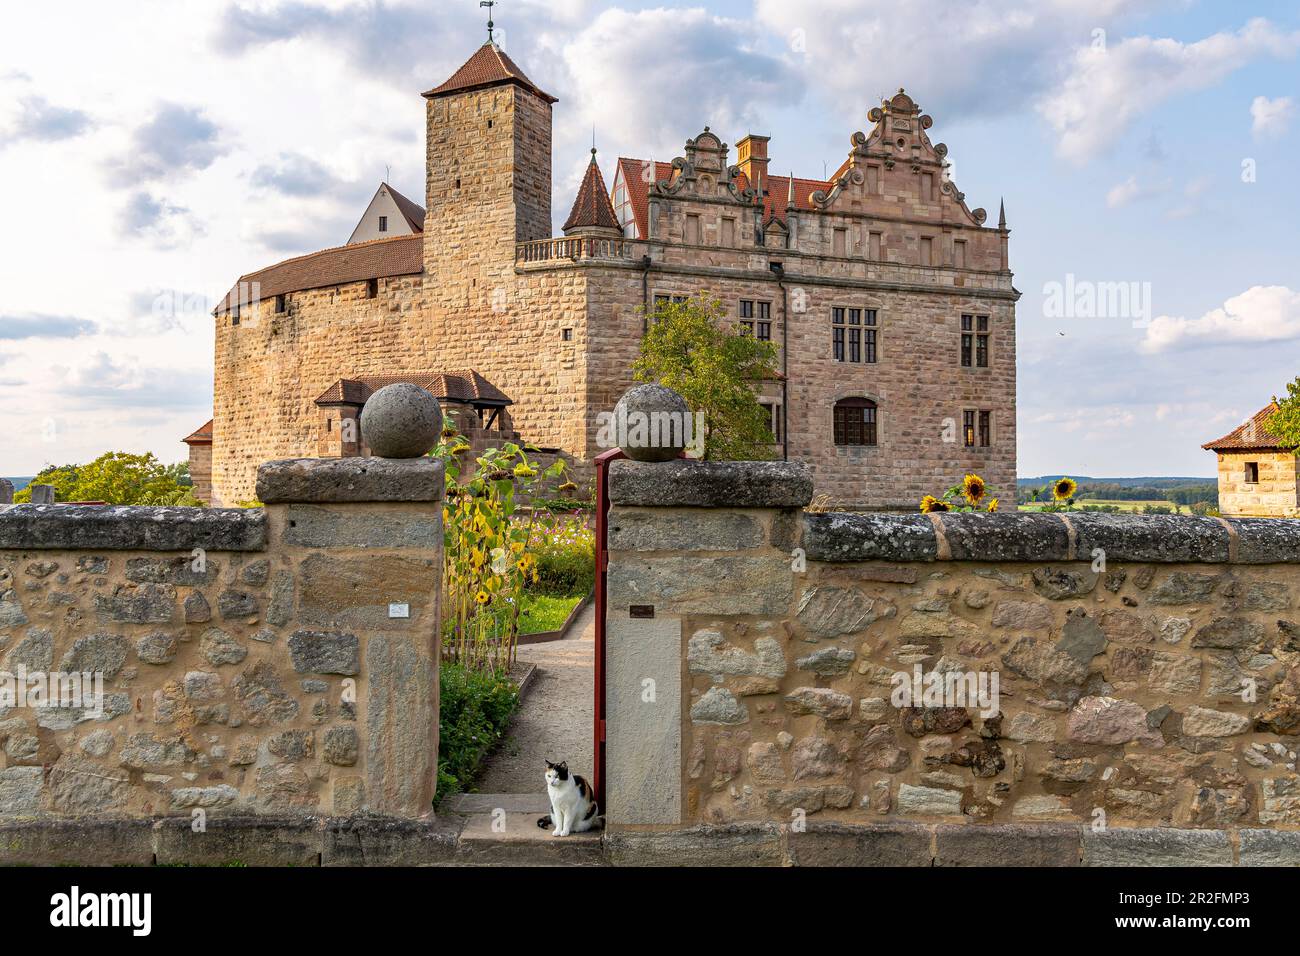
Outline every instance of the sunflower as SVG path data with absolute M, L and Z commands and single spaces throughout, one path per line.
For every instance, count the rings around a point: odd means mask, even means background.
M 963 495 L 968 503 L 972 506 L 977 506 L 985 496 L 987 488 L 984 481 L 980 476 L 973 474 L 966 474 L 962 482 Z
M 537 471 L 525 464 L 520 463 L 512 470 L 516 478 L 531 478 L 536 476 Z
M 567 481 L 558 486 L 558 491 L 567 493 L 569 492 L 576 491 L 578 487 L 577 484 L 571 481 Z
M 475 596 L 475 601 L 480 605 L 487 605 L 491 599 L 487 591 L 483 590 L 479 590 Z
M 1065 501 L 1073 498 L 1077 489 L 1077 483 L 1069 477 L 1063 477 L 1054 482 L 1052 490 L 1054 499 L 1058 501 Z
M 994 513 L 998 511 L 999 499 L 995 497 L 990 499 L 986 510 L 990 513 Z
M 926 495 L 922 500 L 920 508 L 922 513 L 926 513 L 945 512 L 950 510 L 949 504 L 945 501 L 937 498 L 931 495 Z

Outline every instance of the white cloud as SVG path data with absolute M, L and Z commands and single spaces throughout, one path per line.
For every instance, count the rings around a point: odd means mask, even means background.
M 1150 353 L 1201 346 L 1217 346 L 1226 344 L 1279 342 L 1300 339 L 1300 293 L 1283 286 L 1255 286 L 1225 301 L 1222 307 L 1214 309 L 1195 319 L 1160 315 L 1151 322 L 1141 346 L 1143 352 Z
M 1056 89 L 1041 99 L 1037 108 L 1058 136 L 1058 153 L 1067 159 L 1082 164 L 1114 144 L 1138 117 L 1178 94 L 1209 88 L 1252 61 L 1266 57 L 1291 58 L 1300 50 L 1300 32 L 1282 32 L 1263 19 L 1253 19 L 1235 33 L 1219 33 L 1191 43 L 1146 36 L 1125 38 L 1100 50 L 1089 47 L 1078 48 L 1071 59 L 1067 75 Z
M 1281 97 L 1270 99 L 1264 96 L 1256 96 L 1252 102 L 1250 109 L 1252 120 L 1252 132 L 1256 137 L 1279 136 L 1285 133 L 1295 114 L 1295 105 L 1291 97 Z
M 599 138 L 631 147 L 639 143 L 641 150 L 662 150 L 678 156 L 686 137 L 697 135 L 705 124 L 720 131 L 746 132 L 781 106 L 800 101 L 804 84 L 786 60 L 756 50 L 757 31 L 748 23 L 712 15 L 701 9 L 654 9 L 635 12 L 608 8 L 564 46 L 562 54 L 571 79 L 571 100 L 581 115 L 579 130 L 596 127 Z M 556 153 L 561 163 L 568 157 Z
M 1113 187 L 1107 193 L 1106 201 L 1108 208 L 1118 208 L 1126 205 L 1142 194 L 1142 188 L 1138 183 L 1135 174 L 1123 182 Z

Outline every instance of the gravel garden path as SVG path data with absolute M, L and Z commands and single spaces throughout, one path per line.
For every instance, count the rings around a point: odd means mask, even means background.
M 505 738 L 492 756 L 474 788 L 481 793 L 545 793 L 545 761 L 567 761 L 570 769 L 590 780 L 593 757 L 594 601 L 582 613 L 565 639 L 518 647 L 518 661 L 535 664 L 537 668 L 523 702 L 507 730 Z

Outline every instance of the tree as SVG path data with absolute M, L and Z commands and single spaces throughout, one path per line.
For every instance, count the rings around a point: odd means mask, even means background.
M 704 440 L 703 458 L 711 460 L 747 460 L 772 458 L 774 438 L 769 425 L 769 414 L 758 401 L 755 385 L 778 376 L 776 346 L 747 332 L 731 332 L 720 324 L 728 312 L 720 301 L 702 295 L 683 302 L 665 303 L 658 305 L 633 366 L 634 377 L 641 382 L 656 382 L 681 394 L 693 413 L 703 414 Z
M 1267 430 L 1282 440 L 1283 444 L 1296 450 L 1300 455 L 1300 375 L 1295 380 L 1287 384 L 1288 397 L 1278 400 L 1279 409 L 1265 422 Z
M 152 454 L 136 455 L 119 452 L 107 452 L 86 465 L 65 465 L 46 468 L 32 480 L 32 484 L 54 485 L 56 501 L 101 501 L 117 505 L 169 505 L 197 506 L 201 503 L 192 497 L 192 488 L 178 480 L 183 476 L 188 479 L 187 468 L 183 471 L 176 465 L 163 465 Z M 30 485 L 14 495 L 15 502 L 30 502 Z

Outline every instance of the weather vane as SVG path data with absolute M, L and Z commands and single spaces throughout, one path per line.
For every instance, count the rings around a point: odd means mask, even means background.
M 492 8 L 498 0 L 480 0 L 479 6 L 488 8 L 488 20 L 487 25 L 489 42 L 493 42 L 493 32 L 494 24 L 492 20 Z

